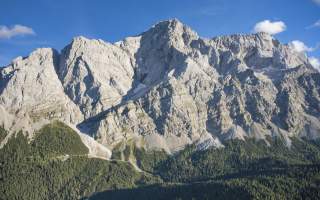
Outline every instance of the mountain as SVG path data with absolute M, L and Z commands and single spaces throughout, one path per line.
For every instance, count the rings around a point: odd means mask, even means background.
M 10 64 L 0 69 L 0 164 L 0 199 L 242 199 L 320 199 L 320 73 L 313 68 L 305 54 L 294 50 L 290 45 L 282 44 L 271 35 L 264 33 L 224 36 L 207 39 L 199 37 L 192 29 L 177 20 L 161 21 L 145 32 L 112 44 L 104 41 L 77 37 L 60 52 L 50 48 L 37 49 L 27 57 L 18 57 Z
M 186 145 L 196 143 L 199 149 L 204 149 L 212 146 L 221 147 L 223 141 L 236 138 L 244 140 L 248 138 L 264 139 L 268 136 L 280 136 L 285 138 L 290 146 L 290 137 L 303 136 L 313 139 L 319 137 L 320 125 L 320 74 L 313 68 L 304 54 L 297 52 L 288 45 L 282 44 L 270 35 L 263 33 L 225 36 L 209 39 L 201 38 L 187 26 L 175 19 L 160 22 L 142 34 L 112 44 L 99 40 L 92 40 L 81 37 L 76 38 L 60 52 L 50 48 L 38 49 L 25 58 L 19 57 L 0 71 L 0 108 L 2 116 L 1 121 L 8 130 L 17 131 L 23 129 L 32 135 L 33 131 L 55 119 L 75 127 L 77 131 L 92 136 L 105 147 L 112 149 L 118 144 L 132 139 L 137 143 L 143 143 L 146 149 L 162 149 L 169 153 L 183 149 Z

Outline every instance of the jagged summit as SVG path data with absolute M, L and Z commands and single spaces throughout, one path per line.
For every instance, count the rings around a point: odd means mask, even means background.
M 73 46 L 77 46 L 86 45 L 84 44 L 88 43 L 107 44 L 105 45 L 109 44 L 111 44 L 101 39 L 90 39 L 83 36 L 77 36 L 73 38 L 72 39 L 71 43 L 64 48 L 63 49 L 71 48 Z
M 144 35 L 145 33 L 152 32 L 158 34 L 166 33 L 169 34 L 182 34 L 186 32 L 193 35 L 197 35 L 197 33 L 193 31 L 190 27 L 184 24 L 180 21 L 178 19 L 174 18 L 175 19 L 161 21 L 152 26 L 151 28 L 139 35 Z
M 50 49 L 38 49 L 25 58 L 20 58 L 0 71 L 0 110 L 7 128 L 11 130 L 33 130 L 53 120 L 60 120 L 72 125 L 80 131 L 96 138 L 98 142 L 111 149 L 120 142 L 132 141 L 141 142 L 146 149 L 163 149 L 169 152 L 174 152 L 189 144 L 195 143 L 199 148 L 221 147 L 224 140 L 237 138 L 244 140 L 251 137 L 264 140 L 267 136 L 282 136 L 290 145 L 290 137 L 305 136 L 311 139 L 319 137 L 320 125 L 320 74 L 312 68 L 306 56 L 293 50 L 289 45 L 282 44 L 270 35 L 265 33 L 224 36 L 207 39 L 201 38 L 192 29 L 175 19 L 160 22 L 138 36 L 129 37 L 113 44 L 99 40 L 77 37 L 60 52 Z
M 174 37 L 181 36 L 185 38 L 186 37 L 194 38 L 198 38 L 198 37 L 197 33 L 193 31 L 190 27 L 184 24 L 177 19 L 171 19 L 173 20 L 168 20 L 159 22 L 146 32 L 145 32 L 141 35 L 150 34 L 163 35 L 163 37 Z

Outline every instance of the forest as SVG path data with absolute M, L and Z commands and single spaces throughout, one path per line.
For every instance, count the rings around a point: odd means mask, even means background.
M 303 138 L 292 138 L 292 143 L 290 147 L 286 146 L 283 138 L 269 138 L 265 141 L 249 139 L 245 141 L 237 140 L 230 140 L 224 143 L 224 148 L 199 151 L 192 145 L 173 155 L 168 155 L 162 151 L 149 151 L 130 145 L 125 146 L 124 150 L 114 149 L 112 160 L 102 160 L 87 157 L 88 149 L 81 141 L 80 137 L 72 129 L 60 122 L 55 122 L 40 129 L 31 140 L 19 132 L 14 135 L 0 151 L 0 199 L 8 200 L 21 199 L 156 199 L 320 199 L 320 140 L 310 141 Z M 134 156 L 138 166 L 143 171 L 139 172 L 128 162 L 129 156 Z M 3 139 L 8 134 L 5 130 L 0 128 L 0 138 Z M 120 159 L 119 154 L 125 155 Z

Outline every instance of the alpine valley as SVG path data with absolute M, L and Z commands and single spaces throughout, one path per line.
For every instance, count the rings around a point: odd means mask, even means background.
M 0 199 L 8 200 L 21 199 L 185 199 L 320 199 L 320 73 L 312 67 L 307 56 L 287 44 L 282 44 L 272 36 L 266 33 L 224 36 L 207 39 L 199 37 L 192 29 L 174 19 L 160 22 L 141 34 L 112 44 L 105 41 L 76 37 L 60 52 L 50 48 L 37 49 L 27 57 L 18 57 L 0 71 Z

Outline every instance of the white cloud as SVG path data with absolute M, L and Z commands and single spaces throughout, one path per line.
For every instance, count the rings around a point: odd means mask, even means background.
M 315 27 L 320 27 L 320 20 L 319 20 L 315 22 L 312 26 Z
M 35 35 L 35 33 L 33 29 L 29 27 L 21 25 L 14 25 L 14 26 L 10 28 L 6 26 L 0 26 L 0 39 L 9 39 L 15 36 L 22 35 Z
M 314 57 L 310 57 L 309 60 L 310 64 L 316 69 L 320 72 L 320 60 L 319 59 Z
M 289 45 L 292 49 L 298 52 L 308 52 L 313 51 L 316 49 L 309 47 L 303 43 L 304 42 L 297 40 L 295 40 L 291 42 L 290 41 Z
M 311 27 L 320 27 L 320 20 L 319 20 L 315 22 Z
M 320 0 L 313 0 L 313 2 L 314 2 L 319 5 L 320 5 Z
M 320 27 L 320 19 L 313 24 L 305 28 L 308 29 Z
M 254 30 L 254 32 L 265 32 L 273 35 L 276 34 L 280 33 L 286 30 L 286 26 L 284 22 L 280 21 L 275 21 L 273 22 L 269 20 L 266 20 L 259 22 L 255 25 Z

